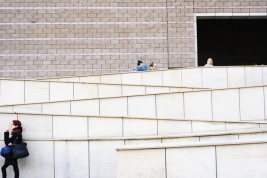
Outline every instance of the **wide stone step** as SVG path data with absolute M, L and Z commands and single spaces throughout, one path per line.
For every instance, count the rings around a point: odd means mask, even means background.
M 94 83 L 72 82 L 53 82 L 29 80 L 21 80 L 1 79 L 0 82 L 0 105 L 14 104 L 31 103 L 38 102 L 59 101 L 77 99 L 83 99 L 103 97 L 108 97 L 123 96 L 156 93 L 189 91 L 199 89 L 201 88 L 176 87 L 167 86 L 139 85 L 108 84 L 102 83 Z
M 40 80 L 51 81 L 92 82 L 102 83 L 125 84 L 144 85 L 148 85 L 152 84 L 155 85 L 180 86 L 195 87 L 216 88 L 239 87 L 265 85 L 267 84 L 267 66 L 241 66 L 235 67 L 229 66 L 227 67 L 217 67 L 207 68 L 203 67 L 191 68 L 174 69 L 170 70 L 154 71 L 139 72 L 125 73 L 109 74 L 95 75 L 85 76 L 52 78 L 44 79 L 38 79 Z
M 54 114 L 72 114 L 118 116 L 145 117 L 184 118 L 192 119 L 193 118 L 213 120 L 267 120 L 267 86 L 251 87 L 225 89 L 204 90 L 181 92 L 176 92 L 152 94 L 99 98 L 90 99 L 72 100 L 61 102 L 46 102 L 31 104 L 9 105 L 0 107 L 0 111 L 5 112 L 45 113 Z
M 161 178 L 182 177 L 186 178 L 199 177 L 206 177 L 210 178 L 214 177 L 223 177 L 227 178 L 236 177 L 248 178 L 255 177 L 262 178 L 267 177 L 267 171 L 265 167 L 267 160 L 267 138 L 261 139 L 257 139 L 244 140 L 220 141 L 196 142 L 175 144 L 174 143 L 168 144 L 162 144 L 142 146 L 128 146 L 117 148 L 118 178 L 133 177 L 152 178 L 150 177 Z

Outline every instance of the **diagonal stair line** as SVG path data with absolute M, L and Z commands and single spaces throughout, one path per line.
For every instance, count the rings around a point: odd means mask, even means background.
M 117 137 L 119 136 L 111 137 L 92 137 L 68 138 L 24 138 L 25 141 L 100 141 L 121 140 L 144 140 L 165 139 L 171 139 L 184 138 L 201 137 L 206 138 L 204 137 L 216 136 L 237 135 L 261 134 L 265 134 L 266 140 L 267 138 L 267 128 L 249 128 L 245 129 L 239 129 L 223 131 L 202 132 L 190 133 L 170 134 L 157 135 L 145 136 L 129 136 Z
M 62 114 L 77 114 L 94 115 L 123 116 L 148 117 L 182 118 L 194 118 L 216 120 L 228 118 L 231 120 L 266 120 L 266 94 L 267 86 L 257 86 L 255 87 L 244 87 L 240 88 L 203 90 L 195 91 L 173 92 L 135 95 L 111 97 L 99 97 L 88 99 L 73 100 L 32 103 L 0 106 L 0 111 L 5 112 L 22 112 Z M 145 108 L 147 112 L 138 112 L 144 108 Z

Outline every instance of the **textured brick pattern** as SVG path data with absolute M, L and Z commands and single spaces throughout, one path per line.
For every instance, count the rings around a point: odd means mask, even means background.
M 144 63 L 148 64 L 153 61 L 157 63 L 159 68 L 176 67 L 184 67 L 195 66 L 194 13 L 235 13 L 242 12 L 257 13 L 266 12 L 267 3 L 259 1 L 247 2 L 242 1 L 232 2 L 226 1 L 194 0 L 157 0 L 153 1 L 149 0 L 142 1 L 138 0 L 95 0 L 94 2 L 85 0 L 22 0 L 13 1 L 9 0 L 2 0 L 0 10 L 0 77 L 23 78 L 29 78 L 55 76 L 70 75 L 83 75 L 97 73 L 120 72 L 136 66 L 137 60 L 143 60 Z

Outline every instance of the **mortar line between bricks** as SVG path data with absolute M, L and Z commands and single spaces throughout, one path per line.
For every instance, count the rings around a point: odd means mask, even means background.
M 0 10 L 63 10 L 82 9 L 94 9 L 99 10 L 106 9 L 104 10 L 122 9 L 157 9 L 176 8 L 205 8 L 209 9 L 220 8 L 228 9 L 245 8 L 257 9 L 262 8 L 267 8 L 267 6 L 160 6 L 156 7 L 152 6 L 143 7 L 134 6 L 136 7 L 118 7 L 120 6 L 114 7 L 99 7 L 101 6 L 95 7 L 13 7 L 7 6 L 9 7 L 0 7 Z
M 0 56 L 31 56 L 29 57 L 36 56 L 102 56 L 119 55 L 159 55 L 176 54 L 194 54 L 194 52 L 164 52 L 160 53 L 155 52 L 157 53 L 78 53 L 74 54 L 60 53 L 40 54 L 0 54 Z
M 167 24 L 167 22 L 38 22 L 34 23 L 28 22 L 17 22 L 9 23 L 3 22 L 5 23 L 0 23 L 0 27 L 2 25 L 108 25 L 125 24 L 130 24 L 128 25 L 137 24 Z M 187 21 L 173 21 L 168 23 L 179 24 L 191 24 L 195 22 Z
M 143 40 L 160 39 L 191 39 L 189 38 L 194 39 L 194 36 L 178 36 L 174 37 L 122 37 L 104 38 L 1 38 L 0 41 L 30 41 L 28 40 L 35 41 L 41 41 L 46 40 L 44 41 L 55 40 L 89 40 Z

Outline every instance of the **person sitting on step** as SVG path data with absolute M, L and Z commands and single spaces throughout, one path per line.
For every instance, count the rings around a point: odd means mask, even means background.
M 147 71 L 148 69 L 147 65 L 144 65 L 142 61 L 138 60 L 137 65 L 137 71 Z

